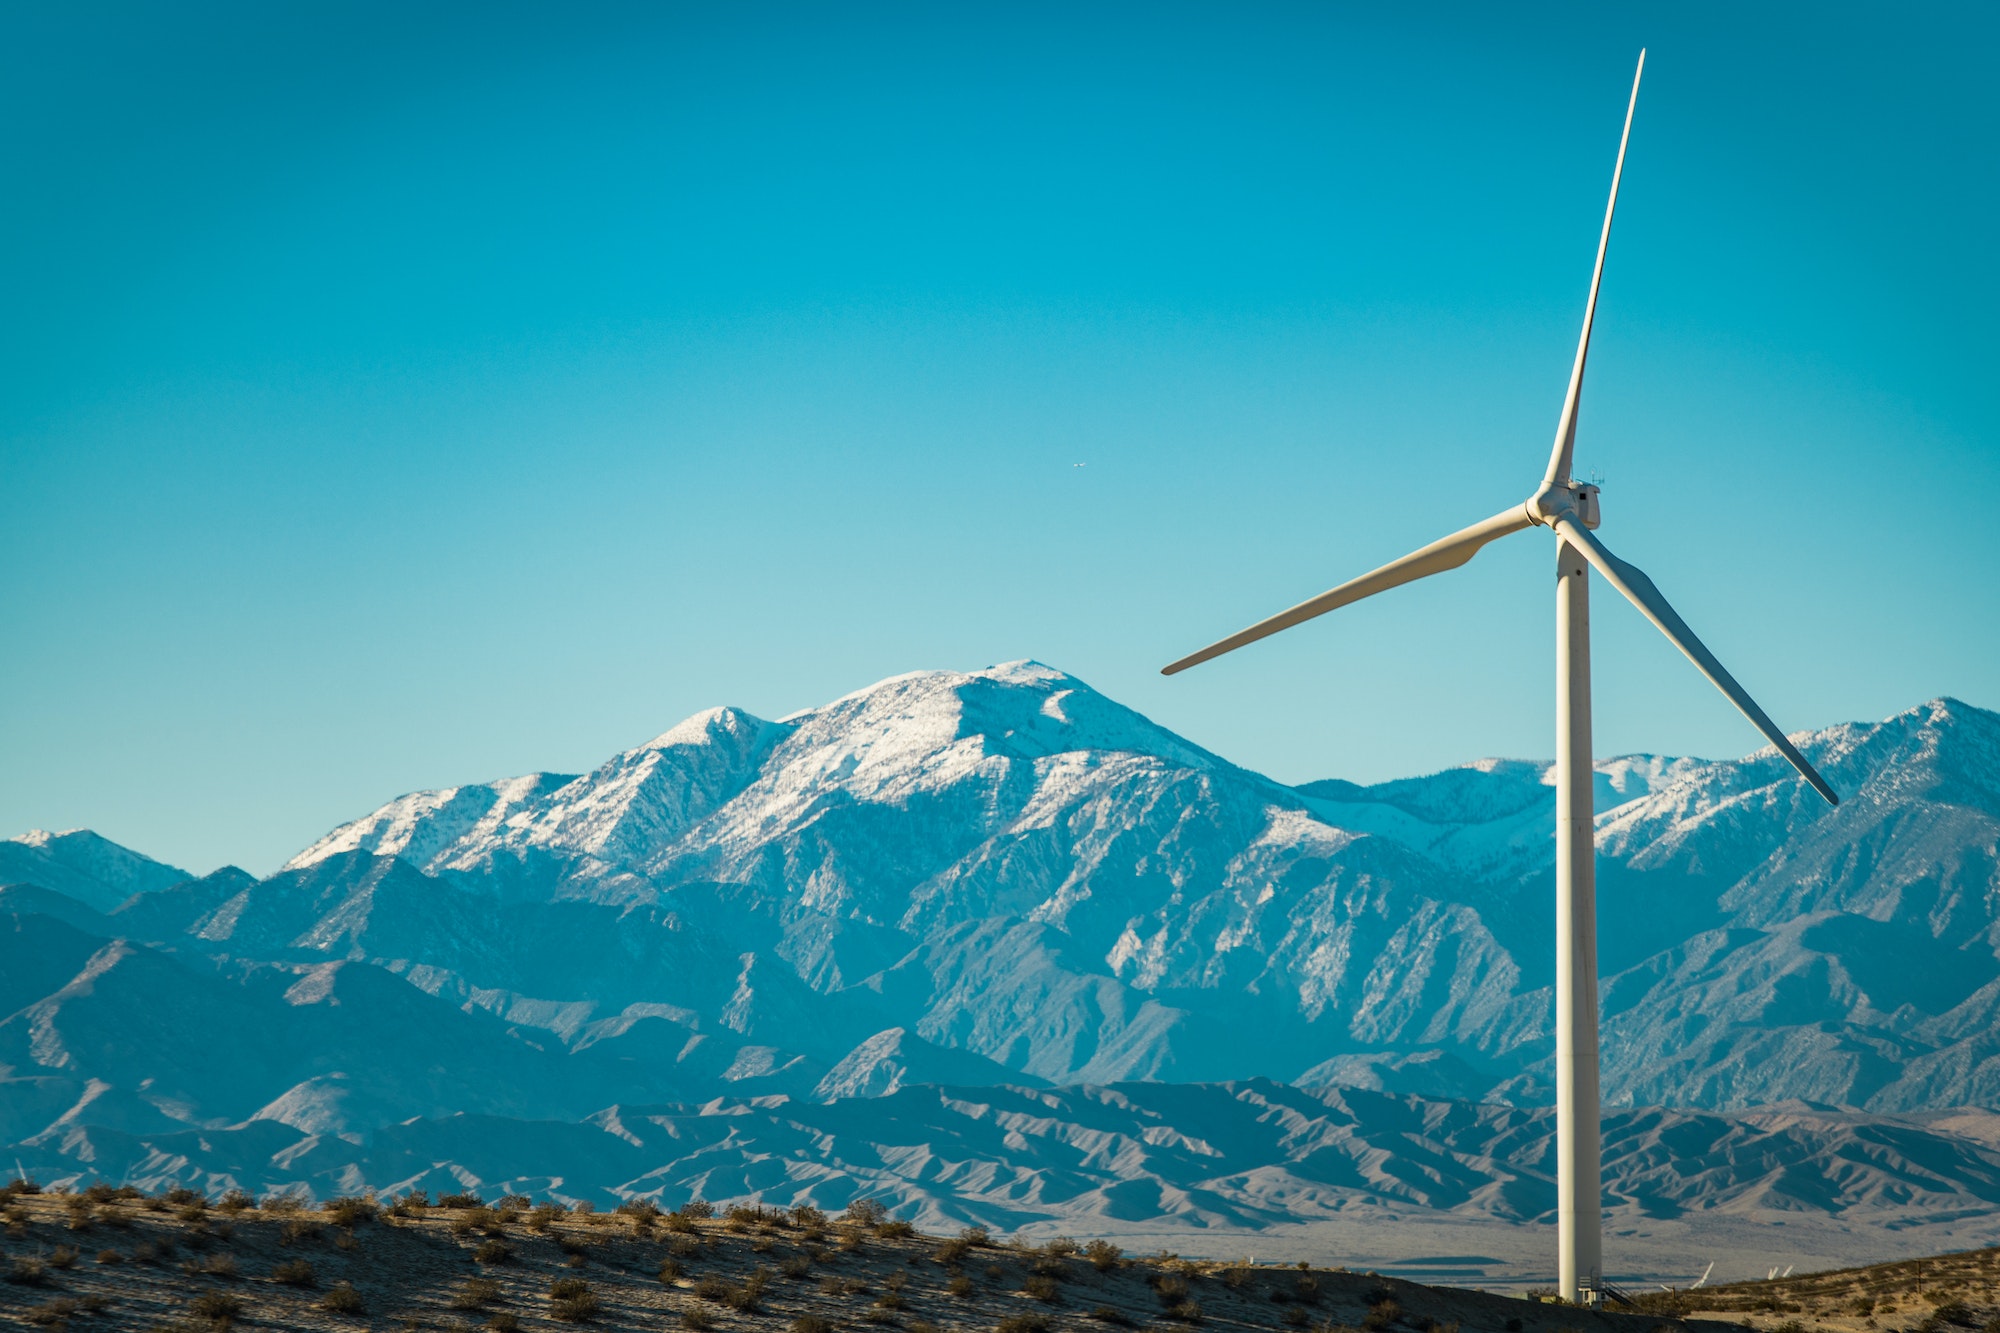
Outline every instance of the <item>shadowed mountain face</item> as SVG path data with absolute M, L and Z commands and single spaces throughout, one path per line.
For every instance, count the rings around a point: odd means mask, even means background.
M 1368 788 L 1331 780 L 1290 789 L 1203 751 L 1057 671 L 1021 662 L 980 672 L 904 676 L 775 723 L 724 708 L 700 715 L 582 777 L 539 775 L 404 797 L 327 835 L 265 881 L 229 869 L 194 881 L 132 855 L 122 894 L 62 895 L 107 847 L 19 843 L 45 872 L 0 895 L 0 1138 L 270 1123 L 367 1142 L 410 1116 L 578 1117 L 611 1103 L 903 1096 L 920 1084 L 1282 1081 L 1531 1106 L 1546 1099 L 1552 894 L 1549 766 L 1498 760 Z M 1799 1098 L 1893 1113 L 2000 1101 L 2000 716 L 1942 699 L 1873 725 L 1844 725 L 1798 739 L 1847 800 L 1830 811 L 1769 751 L 1724 763 L 1636 756 L 1597 766 L 1607 1102 L 1727 1110 Z

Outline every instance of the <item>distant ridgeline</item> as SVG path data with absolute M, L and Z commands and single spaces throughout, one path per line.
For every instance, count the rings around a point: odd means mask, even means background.
M 386 1186 L 450 1175 L 706 1196 L 897 1194 L 939 1214 L 1002 1222 L 1008 1178 L 1102 1215 L 1303 1216 L 1356 1195 L 1529 1218 L 1553 1200 L 1543 1172 L 1551 1010 L 1551 794 L 1545 763 L 1495 760 L 1369 788 L 1332 780 L 1291 788 L 1223 761 L 1051 668 L 1019 662 L 976 673 L 905 675 L 776 723 L 725 708 L 699 715 L 580 778 L 544 774 L 406 796 L 332 832 L 265 881 L 230 868 L 197 880 L 84 831 L 0 842 L 0 1063 L 0 1144 L 42 1173 Z M 1842 1146 L 1894 1126 L 1927 1207 L 1992 1210 L 2000 1174 L 1982 1116 L 1924 1117 L 1943 1108 L 2000 1105 L 2000 715 L 1941 699 L 1877 723 L 1804 735 L 1800 748 L 1848 799 L 1831 811 L 1770 750 L 1728 763 L 1632 756 L 1598 765 L 1606 1100 L 1614 1107 L 1681 1107 L 1608 1120 L 1607 1143 L 1632 1147 L 1606 1184 L 1663 1209 L 1716 1206 L 1753 1175 L 1678 1176 L 1643 1145 L 1662 1132 L 1828 1165 L 1822 1210 L 1871 1206 L 1866 1170 L 1837 1171 Z M 1303 1193 L 1286 1203 L 1233 1177 L 1260 1164 L 1291 1173 Z M 1411 1174 L 1377 1160 L 1433 1151 L 1456 1165 Z M 1117 1166 L 1092 1134 L 1132 1147 Z

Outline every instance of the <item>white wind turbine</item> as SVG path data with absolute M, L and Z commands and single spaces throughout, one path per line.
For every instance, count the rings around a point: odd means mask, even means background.
M 1665 635 L 1830 804 L 1840 798 L 1694 634 L 1643 572 L 1612 554 L 1592 532 L 1599 524 L 1598 486 L 1578 483 L 1570 475 L 1580 392 L 1622 168 L 1644 63 L 1640 53 L 1577 349 L 1548 465 L 1539 488 L 1525 501 L 1232 635 L 1162 669 L 1174 674 L 1343 606 L 1420 578 L 1461 567 L 1490 541 L 1540 524 L 1557 535 L 1557 765 L 1556 850 L 1557 892 L 1556 1071 L 1558 1122 L 1559 1294 L 1567 1300 L 1598 1304 L 1603 1290 L 1601 1252 L 1599 1082 L 1588 597 L 1587 574 L 1591 566 Z

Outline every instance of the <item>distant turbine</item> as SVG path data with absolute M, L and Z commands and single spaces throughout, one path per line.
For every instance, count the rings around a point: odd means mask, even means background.
M 1577 414 L 1591 332 L 1644 58 L 1640 52 L 1575 358 L 1548 465 L 1540 487 L 1528 500 L 1256 624 L 1165 667 L 1162 674 L 1174 674 L 1343 606 L 1420 578 L 1461 567 L 1490 541 L 1540 524 L 1557 534 L 1557 926 L 1556 1041 L 1559 1192 L 1559 1295 L 1596 1306 L 1602 1295 L 1599 1081 L 1588 599 L 1587 574 L 1591 567 L 1654 624 L 1830 804 L 1840 798 L 1680 618 L 1645 573 L 1611 553 L 1592 532 L 1599 526 L 1599 486 L 1576 482 L 1571 473 Z

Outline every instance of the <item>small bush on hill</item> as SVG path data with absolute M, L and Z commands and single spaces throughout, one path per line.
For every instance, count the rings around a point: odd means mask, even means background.
M 359 1316 L 365 1313 L 365 1302 L 359 1292 L 350 1284 L 343 1281 L 326 1292 L 319 1302 L 319 1308 L 333 1314 L 348 1316 Z
M 871 1228 L 879 1225 L 888 1219 L 888 1212 L 886 1207 L 880 1200 L 864 1197 L 853 1200 L 848 1206 L 841 1220 Z
M 466 1279 L 452 1295 L 450 1303 L 453 1308 L 467 1310 L 483 1308 L 497 1301 L 500 1296 L 500 1285 L 492 1279 L 474 1277 Z
M 312 1288 L 318 1284 L 313 1266 L 309 1262 L 302 1260 L 288 1260 L 279 1263 L 272 1269 L 271 1276 L 274 1281 L 283 1285 L 301 1288 Z
M 234 1293 L 212 1290 L 201 1293 L 190 1302 L 188 1308 L 194 1316 L 226 1327 L 243 1313 L 244 1302 Z
M 551 1298 L 550 1311 L 551 1317 L 564 1322 L 579 1323 L 595 1319 L 600 1307 L 598 1299 L 587 1282 L 579 1278 L 558 1278 L 551 1284 L 550 1293 Z

